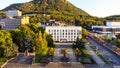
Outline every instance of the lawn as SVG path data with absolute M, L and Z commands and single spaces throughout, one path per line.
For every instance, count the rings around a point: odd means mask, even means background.
M 43 51 L 40 53 L 36 55 L 35 56 L 35 61 L 33 62 L 38 63 L 40 63 L 40 60 L 45 60 L 43 59 L 48 58 L 54 55 L 54 50 L 55 52 L 54 48 L 51 48 L 47 51 Z
M 83 48 L 81 48 L 80 51 L 81 54 L 76 54 L 77 59 L 78 58 L 81 58 L 81 63 L 84 64 L 96 64 L 91 55 L 90 54 L 90 53 L 87 49 Z M 91 62 L 92 63 L 86 62 L 86 59 L 89 59 Z M 74 51 L 75 53 L 75 50 Z
M 47 54 L 37 54 L 35 57 L 35 63 L 40 63 L 40 61 L 42 58 L 47 56 Z
M 90 56 L 90 52 L 86 49 L 81 50 L 84 52 L 84 56 L 85 60 L 86 58 L 91 60 L 91 63 L 89 64 L 96 64 L 91 55 Z M 85 62 L 85 64 L 86 64 L 86 63 Z
M 85 49 L 81 50 L 85 53 L 83 54 L 89 55 L 90 54 L 88 50 Z

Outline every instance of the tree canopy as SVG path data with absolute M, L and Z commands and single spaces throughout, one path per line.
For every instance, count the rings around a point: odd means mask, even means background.
M 17 46 L 13 43 L 11 33 L 7 31 L 1 30 L 0 31 L 0 57 L 6 56 L 4 57 L 10 57 L 16 55 L 18 50 L 17 51 Z

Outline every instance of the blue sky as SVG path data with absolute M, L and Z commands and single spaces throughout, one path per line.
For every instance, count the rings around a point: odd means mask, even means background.
M 76 6 L 82 9 L 91 15 L 101 17 L 105 17 L 106 16 L 119 14 L 120 16 L 120 0 L 67 0 L 69 1 L 75 5 Z M 19 3 L 31 1 L 32 0 L 0 0 L 0 9 L 2 9 L 9 5 L 13 3 Z

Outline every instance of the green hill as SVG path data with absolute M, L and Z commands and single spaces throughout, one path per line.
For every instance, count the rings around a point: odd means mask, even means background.
M 13 4 L 9 6 L 2 10 L 4 11 L 11 10 L 11 9 L 15 9 L 19 10 L 23 12 L 23 15 L 30 14 L 37 14 L 35 18 L 35 16 L 31 16 L 30 22 L 42 22 L 44 21 L 48 22 L 50 18 L 51 17 L 47 17 L 47 15 L 44 19 L 43 13 L 48 14 L 53 18 L 54 18 L 58 21 L 64 21 L 69 23 L 70 22 L 78 26 L 78 25 L 82 26 L 86 28 L 91 27 L 93 25 L 103 25 L 104 19 L 98 18 L 99 17 L 94 17 L 90 15 L 86 12 L 79 8 L 78 8 L 69 2 L 70 1 L 64 0 L 34 0 L 32 1 L 20 4 Z
M 18 4 L 13 4 L 9 6 L 2 10 L 3 11 L 12 10 L 13 9 L 17 9 L 17 6 L 20 6 L 24 3 L 16 3 Z
M 120 15 L 113 15 L 111 16 L 106 17 L 104 18 L 108 21 L 119 21 L 120 23 Z
M 45 4 L 44 0 L 32 0 L 34 1 L 24 3 L 22 4 L 13 4 L 9 6 L 2 10 L 4 10 L 5 11 L 13 9 L 17 9 L 22 11 L 25 12 L 34 12 L 35 11 L 42 12 L 44 7 L 46 7 L 45 10 L 46 12 L 57 11 L 64 11 L 75 14 L 82 15 L 89 15 L 89 14 L 82 10 L 76 7 L 69 2 L 65 0 L 47 0 Z

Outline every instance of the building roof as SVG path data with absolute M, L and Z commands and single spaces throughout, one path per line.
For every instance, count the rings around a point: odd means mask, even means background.
M 92 28 L 120 28 L 120 26 L 92 26 Z
M 48 27 L 52 27 L 50 28 L 55 27 L 71 27 L 72 29 L 72 27 L 76 28 L 77 27 L 82 27 L 80 26 L 45 26 Z
M 80 26 L 47 26 L 44 28 L 49 29 L 82 29 L 82 27 Z

